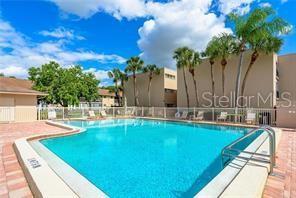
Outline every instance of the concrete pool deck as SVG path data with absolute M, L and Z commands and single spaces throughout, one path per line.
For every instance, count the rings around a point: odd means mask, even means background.
M 28 123 L 20 123 L 0 124 L 0 197 L 33 197 L 32 193 L 26 180 L 22 169 L 18 161 L 15 153 L 13 147 L 14 140 L 24 137 L 40 134 L 50 134 L 60 132 L 64 132 L 67 130 L 65 129 L 49 125 L 44 122 L 32 122 Z
M 44 122 L 36 122 L 32 123 L 24 123 L 0 124 L 0 155 L 1 153 L 0 162 L 0 197 L 32 197 L 32 195 L 17 159 L 12 146 L 14 140 L 24 137 L 40 134 L 53 134 L 59 132 L 63 133 L 68 130 L 49 125 Z M 294 131 L 283 130 L 277 154 L 277 167 L 275 171 L 279 175 L 269 177 L 264 190 L 264 197 L 296 197 L 296 180 L 295 174 L 296 160 L 296 132 Z

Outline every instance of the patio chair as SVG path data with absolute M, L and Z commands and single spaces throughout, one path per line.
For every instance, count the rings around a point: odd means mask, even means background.
M 96 118 L 96 116 L 93 110 L 91 110 L 87 113 L 89 114 L 88 118 Z
M 256 122 L 256 113 L 248 112 L 247 111 L 247 115 L 245 120 L 247 124 L 255 124 Z
M 187 111 L 183 111 L 182 116 L 181 114 L 181 119 L 187 119 L 188 115 L 188 112 Z
M 106 110 L 101 110 L 100 113 L 102 117 L 107 117 L 107 115 L 105 111 Z
M 126 112 L 126 116 L 134 116 L 135 112 L 135 111 L 134 107 L 132 110 L 127 110 Z
M 181 117 L 181 113 L 179 111 L 175 113 L 175 118 L 178 119 Z
M 219 116 L 217 117 L 217 121 L 226 121 L 227 119 L 228 113 L 226 112 L 221 112 Z
M 204 111 L 199 111 L 197 115 L 194 117 L 193 116 L 193 120 L 200 121 L 204 119 Z
M 54 110 L 48 110 L 48 119 L 53 120 L 51 119 L 56 119 L 56 111 Z

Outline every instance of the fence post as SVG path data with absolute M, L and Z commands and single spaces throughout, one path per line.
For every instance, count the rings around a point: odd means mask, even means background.
M 40 105 L 38 108 L 38 119 L 40 122 L 41 115 L 40 114 L 41 110 L 40 112 Z
M 166 118 L 166 107 L 164 107 L 164 118 Z
M 84 113 L 85 115 L 84 108 L 85 107 L 80 107 L 82 108 L 82 118 L 84 118 Z
M 63 121 L 65 119 L 64 112 L 64 107 L 62 107 L 62 115 Z
M 115 108 L 113 107 L 112 106 L 113 110 L 113 117 L 115 117 Z
M 142 105 L 142 117 L 144 117 L 144 107 Z
M 152 117 L 154 117 L 154 107 L 152 107 Z
M 197 108 L 193 107 L 193 118 L 195 118 L 195 117 L 196 113 L 195 115 L 196 109 Z
M 213 106 L 212 111 L 212 121 L 215 121 L 215 110 Z

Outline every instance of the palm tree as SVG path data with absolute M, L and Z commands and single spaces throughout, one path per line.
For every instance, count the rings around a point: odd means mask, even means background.
M 269 36 L 271 37 L 263 38 L 258 38 L 258 40 L 256 39 L 250 42 L 250 47 L 252 51 L 251 58 L 247 69 L 242 82 L 241 92 L 241 96 L 245 95 L 244 94 L 247 79 L 252 68 L 254 64 L 258 58 L 260 54 L 260 53 L 264 53 L 268 55 L 268 54 L 275 53 L 279 51 L 283 43 L 283 40 L 274 36 Z
M 244 52 L 246 51 L 247 47 L 252 41 L 266 38 L 272 35 L 286 34 L 291 30 L 291 26 L 285 21 L 279 17 L 275 17 L 275 13 L 273 9 L 269 7 L 259 8 L 256 9 L 248 15 L 241 16 L 232 12 L 229 16 L 230 21 L 234 23 L 234 32 L 238 41 L 238 50 L 239 56 L 238 71 L 236 81 L 236 89 L 235 87 L 236 100 L 235 104 L 238 105 L 237 102 L 238 96 L 240 92 L 240 84 L 241 74 L 243 59 Z
M 188 88 L 186 79 L 185 68 L 187 68 L 189 67 L 190 57 L 192 55 L 191 50 L 187 47 L 182 47 L 175 50 L 174 53 L 173 57 L 176 61 L 177 68 L 182 69 L 184 82 L 186 94 L 187 102 L 187 108 L 189 108 L 189 99 Z
M 233 54 L 236 48 L 235 44 L 236 46 L 235 40 L 233 35 L 225 33 L 223 33 L 217 37 L 214 37 L 213 40 L 217 40 L 217 42 L 216 42 L 218 46 L 217 46 L 219 50 L 218 51 L 218 58 L 222 59 L 221 60 L 220 62 L 222 67 L 222 93 L 224 97 L 225 95 L 225 69 L 227 65 L 227 60 L 231 54 Z
M 151 105 L 151 92 L 150 94 L 152 80 L 154 75 L 159 75 L 160 73 L 160 69 L 154 64 L 150 65 L 147 65 L 147 66 L 143 68 L 143 70 L 145 73 L 149 73 L 148 76 L 149 80 L 148 89 L 148 102 L 150 108 Z
M 119 93 L 118 82 L 120 79 L 120 75 L 121 71 L 117 68 L 116 68 L 112 69 L 112 70 L 108 72 L 108 76 L 109 78 L 113 78 L 113 81 L 115 85 L 115 97 L 117 100 L 117 104 L 120 104 L 120 98 Z
M 216 39 L 212 39 L 208 44 L 205 50 L 202 54 L 203 57 L 207 57 L 209 61 L 210 65 L 211 82 L 212 94 L 212 106 L 214 106 L 215 86 L 214 76 L 213 67 L 218 56 L 218 52 L 219 50 L 218 46 L 217 41 Z
M 125 72 L 129 72 L 132 73 L 133 78 L 134 92 L 134 105 L 137 106 L 138 106 L 139 102 L 138 101 L 138 95 L 136 91 L 136 73 L 142 70 L 144 63 L 145 62 L 138 57 L 132 57 L 128 60 L 127 61 L 127 67 L 125 68 Z
M 192 76 L 192 77 L 194 84 L 195 92 L 196 106 L 199 107 L 199 103 L 198 92 L 197 83 L 195 77 L 195 71 L 196 67 L 197 67 L 201 64 L 201 60 L 200 55 L 199 53 L 194 51 L 195 50 L 190 50 L 191 52 L 191 58 L 190 63 L 188 69 Z
M 120 89 L 122 92 L 122 106 L 126 107 L 127 106 L 127 102 L 125 92 L 125 83 L 128 79 L 128 77 L 126 73 L 124 72 L 120 72 L 120 78 L 119 78 L 121 83 L 120 88 Z

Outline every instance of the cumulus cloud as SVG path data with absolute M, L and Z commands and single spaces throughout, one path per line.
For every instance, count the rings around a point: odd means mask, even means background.
M 93 68 L 89 68 L 84 70 L 85 72 L 89 72 L 93 73 L 96 77 L 98 79 L 100 79 L 100 84 L 101 86 L 105 86 L 109 84 L 110 84 L 110 80 L 108 76 L 108 71 L 106 70 L 102 70 L 95 68 L 91 67 Z
M 72 40 L 73 39 L 82 40 L 86 39 L 84 37 L 79 35 L 75 35 L 73 30 L 70 30 L 63 27 L 59 27 L 51 31 L 45 30 L 44 30 L 40 32 L 39 33 L 39 34 L 44 36 L 51 37 L 59 39 L 65 38 L 63 39 L 68 39 Z
M 155 3 L 151 2 L 147 3 L 147 10 L 154 18 L 147 20 L 139 30 L 140 39 L 138 41 L 138 45 L 142 52 L 141 57 L 147 62 L 155 63 L 159 65 L 173 68 L 176 67 L 172 58 L 174 50 L 179 47 L 187 46 L 200 51 L 204 49 L 209 41 L 213 36 L 223 32 L 231 32 L 231 30 L 225 27 L 224 16 L 217 17 L 214 13 L 210 13 L 209 11 L 211 4 L 211 0 L 198 1 L 192 0 L 186 0 L 182 1 L 173 1 L 169 3 Z
M 90 60 L 99 62 L 100 63 L 123 63 L 126 61 L 123 57 L 113 54 L 108 55 L 104 54 L 100 54 L 89 50 L 69 50 L 66 45 L 66 43 L 61 40 L 56 42 L 49 41 L 40 43 L 36 43 L 32 42 L 24 35 L 18 32 L 7 22 L 0 19 L 0 73 L 4 73 L 6 75 L 14 75 L 23 78 L 27 77 L 27 69 L 32 66 L 38 66 L 42 64 L 46 63 L 50 61 L 56 61 L 62 65 L 69 65 L 74 64 L 81 61 L 86 61 Z
M 219 10 L 224 14 L 228 14 L 232 12 L 235 12 L 241 15 L 242 15 L 250 11 L 250 7 L 251 3 L 255 0 L 220 0 L 219 3 Z
M 104 12 L 109 14 L 119 20 L 123 18 L 132 19 L 141 17 L 146 19 L 138 31 L 140 37 L 137 43 L 141 51 L 140 56 L 144 59 L 146 63 L 154 63 L 160 66 L 165 66 L 174 68 L 175 64 L 172 58 L 173 52 L 176 48 L 183 46 L 187 46 L 197 50 L 202 51 L 213 36 L 223 32 L 231 33 L 230 29 L 225 27 L 225 16 L 231 12 L 236 12 L 240 14 L 244 14 L 250 10 L 250 5 L 256 0 L 177 0 L 162 2 L 155 2 L 151 0 L 87 0 L 49 0 L 56 4 L 64 13 L 73 14 L 81 18 L 88 18 L 98 12 Z M 38 63 L 50 59 L 57 60 L 63 64 L 67 64 L 83 60 L 96 60 L 102 62 L 116 62 L 123 63 L 125 59 L 116 55 L 106 55 L 84 50 L 80 51 L 70 51 L 65 47 L 65 43 L 61 42 L 54 43 L 52 42 L 36 43 L 32 45 L 17 33 L 18 37 L 13 42 L 19 43 L 21 51 L 14 48 L 8 55 L 16 55 L 18 51 L 20 54 L 16 56 L 24 58 L 23 62 L 29 63 L 26 53 L 31 54 L 29 57 Z M 74 33 L 65 29 L 57 29 L 52 31 L 43 31 L 42 35 L 60 38 L 71 37 Z M 212 4 L 217 2 L 219 14 L 212 12 Z M 106 72 L 96 70 L 98 76 L 102 76 L 106 77 Z M 2 44 L 0 34 L 0 45 L 6 45 L 7 39 Z M 11 34 L 16 34 L 14 30 Z
M 82 18 L 88 18 L 98 12 L 105 12 L 110 14 L 114 16 L 115 18 L 120 19 L 123 17 L 130 19 L 132 18 L 145 16 L 145 0 L 86 0 L 88 1 L 82 0 L 49 0 L 53 2 L 64 12 L 76 15 Z
M 266 2 L 262 3 L 260 3 L 259 6 L 262 7 L 271 7 L 272 5 L 270 3 Z
M 204 49 L 211 37 L 222 32 L 231 32 L 231 29 L 225 27 L 225 16 L 231 12 L 234 11 L 240 14 L 248 12 L 251 4 L 254 0 L 217 0 L 218 8 L 221 13 L 219 16 L 215 13 L 211 12 L 211 7 L 214 2 L 213 0 L 186 0 L 159 2 L 140 0 L 90 0 L 86 2 L 83 0 L 75 0 L 75 2 L 68 0 L 52 0 L 59 8 L 65 12 L 73 14 L 83 18 L 91 17 L 94 13 L 101 12 L 109 13 L 118 19 L 124 18 L 131 19 L 139 17 L 143 17 L 147 19 L 138 31 L 140 37 L 137 43 L 141 51 L 140 56 L 148 63 L 154 63 L 163 66 L 167 66 L 173 68 L 175 64 L 172 58 L 173 51 L 177 48 L 185 45 L 200 51 Z

